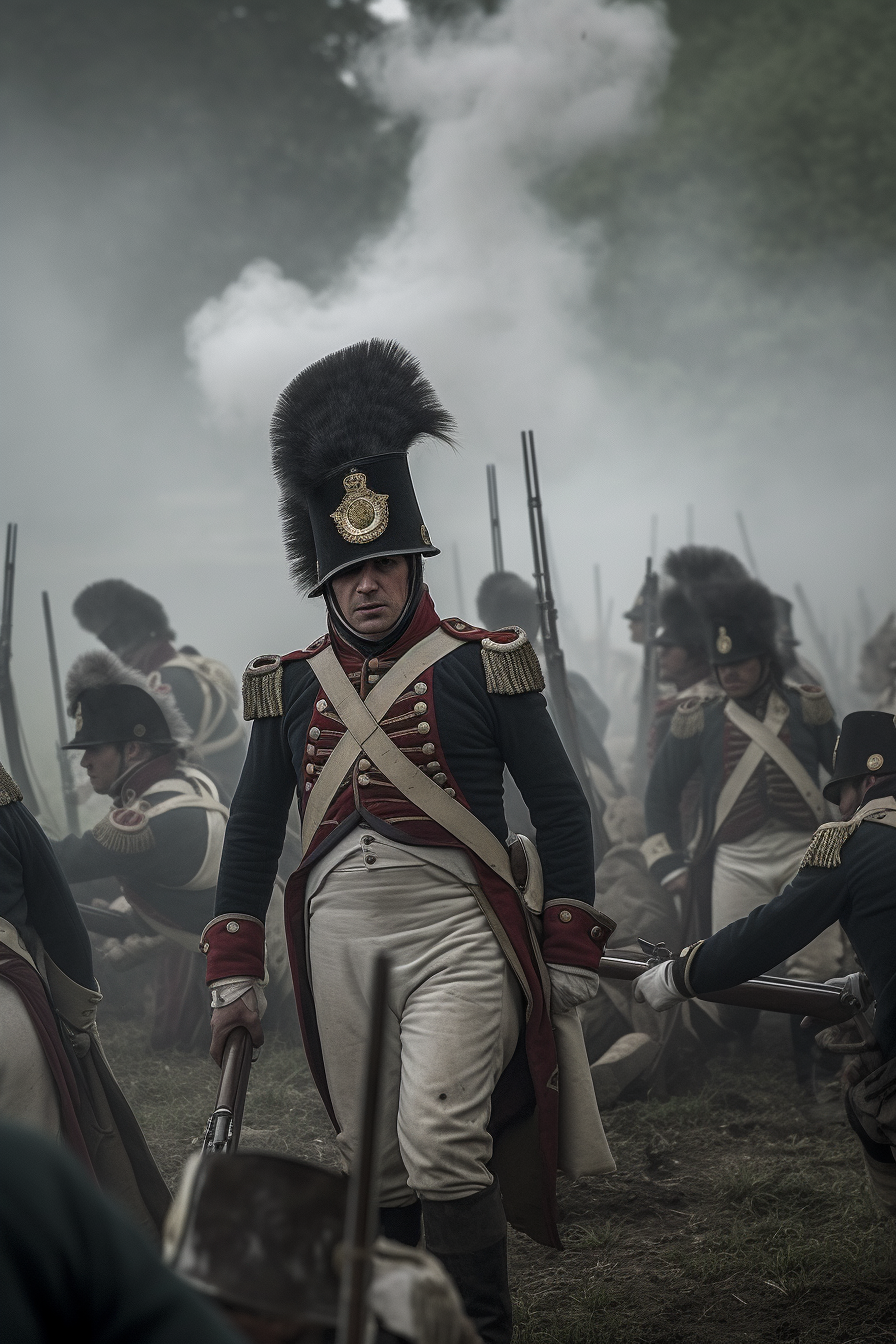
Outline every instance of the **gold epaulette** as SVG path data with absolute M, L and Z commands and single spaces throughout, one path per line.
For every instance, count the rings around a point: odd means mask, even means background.
M 4 806 L 16 802 L 23 801 L 23 795 L 14 780 L 0 763 L 0 806 Z
M 705 721 L 703 700 L 697 697 L 690 697 L 679 704 L 672 719 L 670 730 L 672 736 L 679 739 L 686 739 L 696 736 L 702 732 L 704 728 Z
M 481 642 L 481 653 L 485 674 L 487 691 L 491 694 L 510 695 L 542 691 L 546 685 L 539 660 L 524 630 L 516 626 L 507 628 L 517 631 L 517 638 L 508 643 L 504 644 L 486 637 Z
M 832 868 L 841 865 L 841 850 L 844 844 L 862 823 L 862 817 L 851 821 L 823 823 L 814 834 L 809 844 L 800 866 L 800 870 L 807 867 Z
M 831 721 L 833 717 L 833 709 L 824 689 L 820 686 L 807 684 L 796 687 L 801 699 L 802 713 L 804 722 L 813 726 L 823 725 Z
M 130 856 L 148 852 L 155 847 L 155 839 L 146 815 L 138 809 L 121 808 L 112 810 L 94 826 L 91 833 L 96 841 L 104 848 L 116 854 Z
M 242 680 L 243 716 L 245 720 L 283 716 L 282 687 L 282 661 L 279 655 L 262 655 L 253 660 L 246 668 Z

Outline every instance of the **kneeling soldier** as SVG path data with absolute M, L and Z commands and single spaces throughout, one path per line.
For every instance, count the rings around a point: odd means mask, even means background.
M 767 971 L 793 955 L 838 921 L 851 941 L 864 974 L 845 978 L 859 1008 L 867 1007 L 861 984 L 866 977 L 876 1005 L 872 1023 L 873 1041 L 858 1040 L 855 1045 L 872 1067 L 870 1073 L 847 1092 L 847 1115 L 861 1142 L 873 1191 L 889 1213 L 896 1215 L 896 1080 L 896 893 L 893 881 L 896 853 L 896 732 L 892 714 L 864 710 L 846 716 L 835 755 L 832 778 L 824 788 L 825 798 L 839 805 L 843 821 L 822 824 L 810 842 L 797 877 L 773 900 L 638 977 L 634 996 L 661 1011 L 694 996 L 734 986 Z

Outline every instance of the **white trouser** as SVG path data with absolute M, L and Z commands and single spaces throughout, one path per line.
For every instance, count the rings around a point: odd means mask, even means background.
M 478 881 L 470 859 L 463 851 L 399 845 L 360 827 L 313 869 L 309 881 L 309 962 L 327 1081 L 339 1129 L 337 1140 L 346 1170 L 350 1167 L 359 1139 L 361 1094 L 367 1048 L 372 966 L 381 950 L 391 958 L 379 1147 L 381 1206 L 401 1206 L 413 1202 L 414 1195 L 441 1201 L 463 1198 L 490 1186 L 493 1179 L 487 1168 L 493 1145 L 487 1130 L 494 1086 L 516 1048 L 522 1020 L 520 991 L 473 892 Z
M 715 855 L 712 890 L 712 924 L 714 932 L 747 915 L 756 907 L 773 899 L 796 875 L 811 837 L 810 833 L 794 830 L 775 820 L 770 820 L 754 833 L 735 843 L 718 845 Z M 785 962 L 787 973 L 797 978 L 822 981 L 839 973 L 843 947 L 843 940 L 839 924 L 833 924 Z
M 34 1025 L 18 992 L 6 981 L 0 978 L 0 1118 L 34 1128 L 53 1138 L 59 1137 L 61 1128 L 59 1102 L 55 1083 Z

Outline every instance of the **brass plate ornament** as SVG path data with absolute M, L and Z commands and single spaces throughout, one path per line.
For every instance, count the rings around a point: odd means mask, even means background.
M 367 544 L 379 538 L 387 528 L 389 519 L 388 495 L 376 493 L 368 487 L 366 473 L 354 472 L 344 477 L 343 484 L 346 493 L 337 510 L 331 514 L 340 535 L 345 541 L 355 544 Z
M 716 649 L 718 653 L 724 656 L 731 652 L 732 646 L 732 642 L 725 627 L 721 625 L 716 641 Z
M 866 767 L 869 771 L 874 772 L 878 771 L 883 766 L 884 762 L 883 756 L 878 753 L 873 753 L 867 758 Z

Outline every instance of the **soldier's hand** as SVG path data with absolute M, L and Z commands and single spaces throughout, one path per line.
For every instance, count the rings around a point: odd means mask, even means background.
M 686 1000 L 688 996 L 679 992 L 675 985 L 672 972 L 673 960 L 666 960 L 650 968 L 637 977 L 633 983 L 633 997 L 639 1003 L 646 1003 L 657 1011 L 665 1011 Z
M 212 1037 L 210 1047 L 210 1054 L 215 1063 L 220 1067 L 227 1037 L 236 1026 L 245 1026 L 249 1031 L 253 1046 L 257 1051 L 265 1041 L 254 989 L 250 989 L 240 998 L 224 1007 L 214 1009 L 211 1014 L 211 1025 Z

